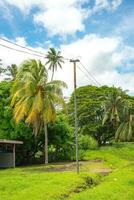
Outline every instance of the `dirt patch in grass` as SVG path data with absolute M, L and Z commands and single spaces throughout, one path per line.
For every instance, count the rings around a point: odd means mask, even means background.
M 40 173 L 51 172 L 75 172 L 76 170 L 76 163 L 74 162 L 70 162 L 68 163 L 58 163 L 45 165 L 37 166 L 29 168 L 25 168 L 24 171 L 27 172 L 25 171 L 36 173 L 36 172 Z M 79 162 L 80 167 L 80 171 L 85 172 L 90 172 L 99 173 L 103 175 L 108 175 L 111 171 L 112 173 L 112 169 L 109 168 L 105 166 L 104 161 L 99 159 L 95 159 L 97 160 L 83 161 Z
M 101 168 L 103 169 L 95 169 L 90 171 L 92 172 L 99 173 L 103 175 L 104 176 L 105 176 L 112 172 L 114 170 L 106 168 Z

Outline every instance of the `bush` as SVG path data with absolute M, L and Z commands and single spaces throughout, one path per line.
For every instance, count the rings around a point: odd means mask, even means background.
M 92 137 L 88 135 L 81 135 L 79 138 L 79 149 L 85 150 L 92 149 L 96 149 L 98 145 L 96 140 Z
M 78 139 L 79 150 L 78 152 L 79 156 L 79 160 L 84 160 L 85 156 L 86 150 L 93 150 L 97 149 L 98 145 L 96 140 L 92 137 L 88 135 L 80 135 Z M 72 157 L 71 156 L 72 160 L 74 160 L 76 159 L 76 150 L 74 146 L 73 150 Z

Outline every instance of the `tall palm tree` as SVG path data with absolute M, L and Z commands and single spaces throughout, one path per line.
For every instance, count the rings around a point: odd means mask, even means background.
M 0 59 L 0 76 L 3 72 L 2 63 L 2 59 Z
M 16 64 L 12 64 L 12 65 L 7 67 L 6 71 L 6 75 L 8 75 L 10 79 L 15 80 L 18 70 L 18 68 Z
M 3 75 L 7 70 L 3 65 L 2 60 L 1 58 L 0 61 L 0 75 Z
M 62 68 L 62 65 L 64 62 L 63 56 L 61 56 L 61 52 L 60 51 L 56 51 L 54 48 L 50 48 L 50 49 L 47 53 L 46 57 L 47 61 L 46 64 L 50 66 L 49 67 L 48 69 L 52 71 L 51 81 L 52 81 L 54 76 L 54 72 L 58 70 L 57 69 L 58 67 Z
M 134 112 L 131 105 L 128 105 L 124 107 L 122 115 L 122 121 L 116 132 L 115 136 L 115 140 L 118 141 L 129 141 L 134 140 Z
M 117 128 L 118 125 L 120 121 L 120 110 L 122 109 L 123 103 L 122 93 L 121 89 L 115 90 L 115 88 L 113 88 L 113 91 L 106 97 L 105 108 L 105 112 L 102 124 L 104 125 L 107 120 L 108 120 L 112 123 L 115 128 Z
M 45 162 L 47 165 L 48 161 L 48 142 L 47 123 L 55 121 L 56 115 L 56 105 L 60 105 L 64 106 L 65 105 L 62 92 L 62 88 L 63 88 L 67 87 L 65 83 L 61 81 L 54 81 L 48 82 L 48 76 L 47 71 L 44 65 L 39 61 L 37 61 L 33 59 L 34 60 L 27 60 L 23 63 L 22 64 L 19 70 L 15 81 L 13 86 L 12 93 L 12 100 L 11 104 L 14 108 L 14 119 L 15 119 L 17 123 L 24 119 L 25 119 L 26 123 L 32 124 L 33 126 L 33 130 L 35 135 L 38 133 L 41 126 L 44 125 L 45 137 Z

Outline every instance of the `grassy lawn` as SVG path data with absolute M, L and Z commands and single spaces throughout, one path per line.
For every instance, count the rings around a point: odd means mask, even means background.
M 95 158 L 100 158 L 106 161 L 107 164 L 112 168 L 113 168 L 113 173 L 106 177 L 104 179 L 101 183 L 92 189 L 88 189 L 78 194 L 73 195 L 67 200 L 89 200 L 87 199 L 94 200 L 133 200 L 134 198 L 134 144 L 128 144 L 124 145 L 120 144 L 121 145 L 116 145 L 113 147 L 106 147 L 101 149 L 101 150 L 93 152 L 87 152 L 85 159 L 90 159 L 97 157 Z
M 54 172 L 50 173 L 48 172 L 46 173 L 30 172 L 30 170 L 27 172 L 22 169 L 16 169 L 14 170 L 9 170 L 1 171 L 0 174 L 0 200 L 19 200 L 24 199 L 37 200 L 41 200 L 46 199 L 44 200 L 58 199 L 62 195 L 67 194 L 72 190 L 73 190 L 79 186 L 84 184 L 84 173 L 80 176 L 78 176 L 74 173 L 68 172 L 62 173 L 64 172 Z
M 37 200 L 41 200 L 64 199 L 63 197 L 67 196 L 71 193 L 78 190 L 81 190 L 86 187 L 86 183 L 87 177 L 91 177 L 96 180 L 97 180 L 101 177 L 100 176 L 96 176 L 94 173 L 86 172 L 90 163 L 91 162 L 87 162 L 80 165 L 83 171 L 80 175 L 77 175 L 75 171 L 74 173 L 75 167 L 74 163 L 57 164 L 45 166 L 44 165 L 21 168 L 12 169 L 0 170 L 0 200 L 19 200 L 24 199 Z M 101 168 L 102 167 L 102 163 L 96 162 L 95 163 L 91 165 L 98 168 L 97 169 Z M 64 172 L 62 171 L 65 170 Z
M 81 171 L 83 172 L 78 175 L 73 171 L 75 171 L 75 167 L 74 163 L 58 163 L 53 165 L 43 166 L 45 165 L 18 168 L 14 169 L 0 170 L 0 200 L 20 200 L 24 199 L 35 200 L 61 200 L 65 199 L 72 200 L 102 200 L 106 199 L 113 200 L 134 200 L 134 194 L 133 190 L 134 186 L 134 144 L 127 144 L 123 145 L 122 144 L 109 147 L 104 147 L 99 150 L 87 152 L 85 156 L 85 160 L 93 160 L 89 162 L 81 162 Z M 91 176 L 93 180 L 99 184 L 94 185 L 90 188 L 87 188 L 87 183 L 90 179 Z M 108 175 L 103 177 L 97 174 L 110 170 L 111 169 L 114 171 Z

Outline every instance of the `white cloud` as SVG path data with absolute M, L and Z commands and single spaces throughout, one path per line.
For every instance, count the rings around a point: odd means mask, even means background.
M 10 11 L 9 7 L 7 7 L 3 1 L 0 1 L 0 11 L 3 18 L 9 21 L 10 24 L 11 22 L 13 18 L 13 17 Z
M 122 87 L 123 89 L 127 89 L 131 91 L 129 92 L 134 92 L 134 78 L 133 80 L 134 73 L 130 73 L 122 74 L 118 72 L 116 68 L 120 66 L 125 68 L 132 58 L 132 53 L 134 50 L 134 48 L 126 46 L 123 42 L 121 38 L 117 37 L 101 37 L 97 35 L 93 35 L 89 34 L 90 35 L 86 35 L 83 39 L 80 39 L 73 43 L 68 45 L 62 45 L 61 49 L 65 56 L 70 58 L 80 56 L 83 64 L 84 64 L 90 73 L 94 75 L 97 80 L 98 80 L 103 86 L 104 84 L 113 86 L 113 85 Z M 63 71 L 59 71 L 56 75 L 57 79 L 58 78 L 64 77 L 64 79 L 69 85 L 69 89 L 70 87 L 72 92 L 73 88 L 73 67 L 71 63 L 67 63 L 64 68 Z M 78 69 L 77 76 L 78 74 L 78 86 L 93 83 L 93 82 L 88 80 L 86 76 Z
M 77 30 L 78 31 L 84 31 L 84 26 L 83 22 L 87 14 L 87 10 L 81 7 L 85 2 L 89 2 L 90 0 L 39 0 L 3 0 L 3 3 L 4 1 L 6 5 L 12 5 L 18 7 L 24 14 L 28 14 L 33 7 L 37 7 L 41 10 L 34 14 L 33 19 L 35 23 L 43 26 L 47 31 L 49 35 L 54 35 L 58 34 L 63 36 L 63 34 L 75 34 Z
M 117 49 L 120 42 L 120 38 L 110 38 L 106 37 L 102 38 L 100 36 L 93 34 L 88 34 L 90 35 L 86 35 L 83 39 L 80 39 L 70 45 L 62 46 L 62 49 L 67 53 L 74 57 L 79 56 L 81 56 L 82 60 L 85 60 L 85 64 L 88 65 L 90 62 L 90 68 L 91 70 L 100 71 L 100 69 L 104 68 L 109 70 L 112 68 L 114 60 L 111 61 L 113 55 L 116 50 Z M 107 64 L 109 66 L 106 66 L 106 62 Z
M 127 36 L 133 35 L 134 31 L 134 26 L 132 25 L 134 21 L 134 11 L 132 12 L 131 12 L 128 14 L 122 17 L 122 20 L 118 23 L 120 24 L 117 24 L 115 29 L 114 32 L 115 33 L 120 35 L 124 35 L 124 37 L 129 37 Z
M 41 0 L 3 0 L 3 4 L 5 2 L 7 4 L 12 5 L 18 8 L 23 12 L 26 13 L 24 12 L 28 13 L 31 9 L 32 7 L 40 5 L 43 1 Z
M 54 0 L 48 0 L 50 1 L 46 3 L 45 8 L 45 9 L 38 13 L 34 15 L 34 19 L 35 23 L 43 25 L 46 28 L 49 35 L 60 35 L 62 36 L 70 34 L 75 34 L 77 30 L 78 31 L 84 31 L 84 29 L 85 27 L 83 22 L 85 18 L 87 15 L 87 10 L 81 7 L 82 5 L 85 1 L 75 0 L 67 0 L 69 1 L 63 0 L 58 0 L 52 1 Z
M 105 84 L 108 85 L 113 86 L 113 85 L 122 87 L 124 89 L 128 89 L 131 93 L 134 92 L 134 78 L 133 80 L 134 73 L 128 73 L 122 74 L 118 72 L 116 68 L 120 66 L 125 68 L 133 58 L 134 48 L 127 46 L 123 43 L 122 39 L 118 37 L 101 37 L 97 35 L 93 34 L 88 34 L 83 38 L 71 43 L 67 45 L 62 45 L 60 49 L 63 55 L 67 58 L 74 58 L 80 56 L 81 61 L 86 67 L 90 73 L 94 75 L 97 80 L 103 85 Z M 4 63 L 9 65 L 13 63 L 20 64 L 24 59 L 33 58 L 39 59 L 38 57 L 32 56 L 7 49 L 3 47 L 0 47 L 1 57 Z M 59 69 L 55 74 L 55 79 L 64 80 L 68 85 L 68 89 L 65 93 L 65 95 L 69 95 L 73 90 L 73 64 L 68 61 L 63 66 L 63 70 Z M 77 68 L 77 85 L 79 86 L 89 84 L 93 84 L 93 82 L 84 74 Z M 42 48 L 37 47 L 33 50 L 43 51 L 45 54 L 47 50 Z M 18 39 L 23 41 L 26 45 L 25 38 Z M 45 63 L 44 59 L 41 61 Z M 26 47 L 30 47 L 27 44 Z M 80 63 L 78 67 L 81 67 Z M 84 70 L 83 68 L 80 69 Z
M 104 9 L 109 10 L 114 10 L 119 6 L 121 5 L 122 1 L 123 0 L 96 0 L 95 3 L 94 9 L 92 10 L 96 11 Z
M 95 4 L 93 8 L 91 8 L 90 1 L 92 0 L 39 0 L 3 0 L 6 4 L 15 6 L 17 7 L 25 14 L 29 13 L 32 8 L 35 7 L 39 8 L 39 11 L 33 15 L 34 22 L 38 25 L 40 25 L 44 27 L 47 31 L 49 35 L 53 36 L 54 35 L 58 35 L 62 36 L 71 35 L 75 34 L 78 31 L 83 32 L 85 29 L 84 21 L 88 16 L 97 12 L 104 9 L 109 10 L 114 10 L 121 4 L 122 0 L 95 0 Z M 84 7 L 84 3 L 87 3 L 88 6 Z
M 78 12 L 80 11 L 73 7 L 67 8 L 63 7 L 59 13 L 59 9 L 52 8 L 44 12 L 39 13 L 34 16 L 34 21 L 38 24 L 40 24 L 44 26 L 47 30 L 48 34 L 52 36 L 57 34 L 62 36 L 70 34 L 75 34 L 76 31 L 84 31 L 85 28 L 83 23 L 84 13 Z
M 26 46 L 27 44 L 27 43 L 24 37 L 18 37 L 15 39 L 15 43 L 20 44 L 18 45 Z

